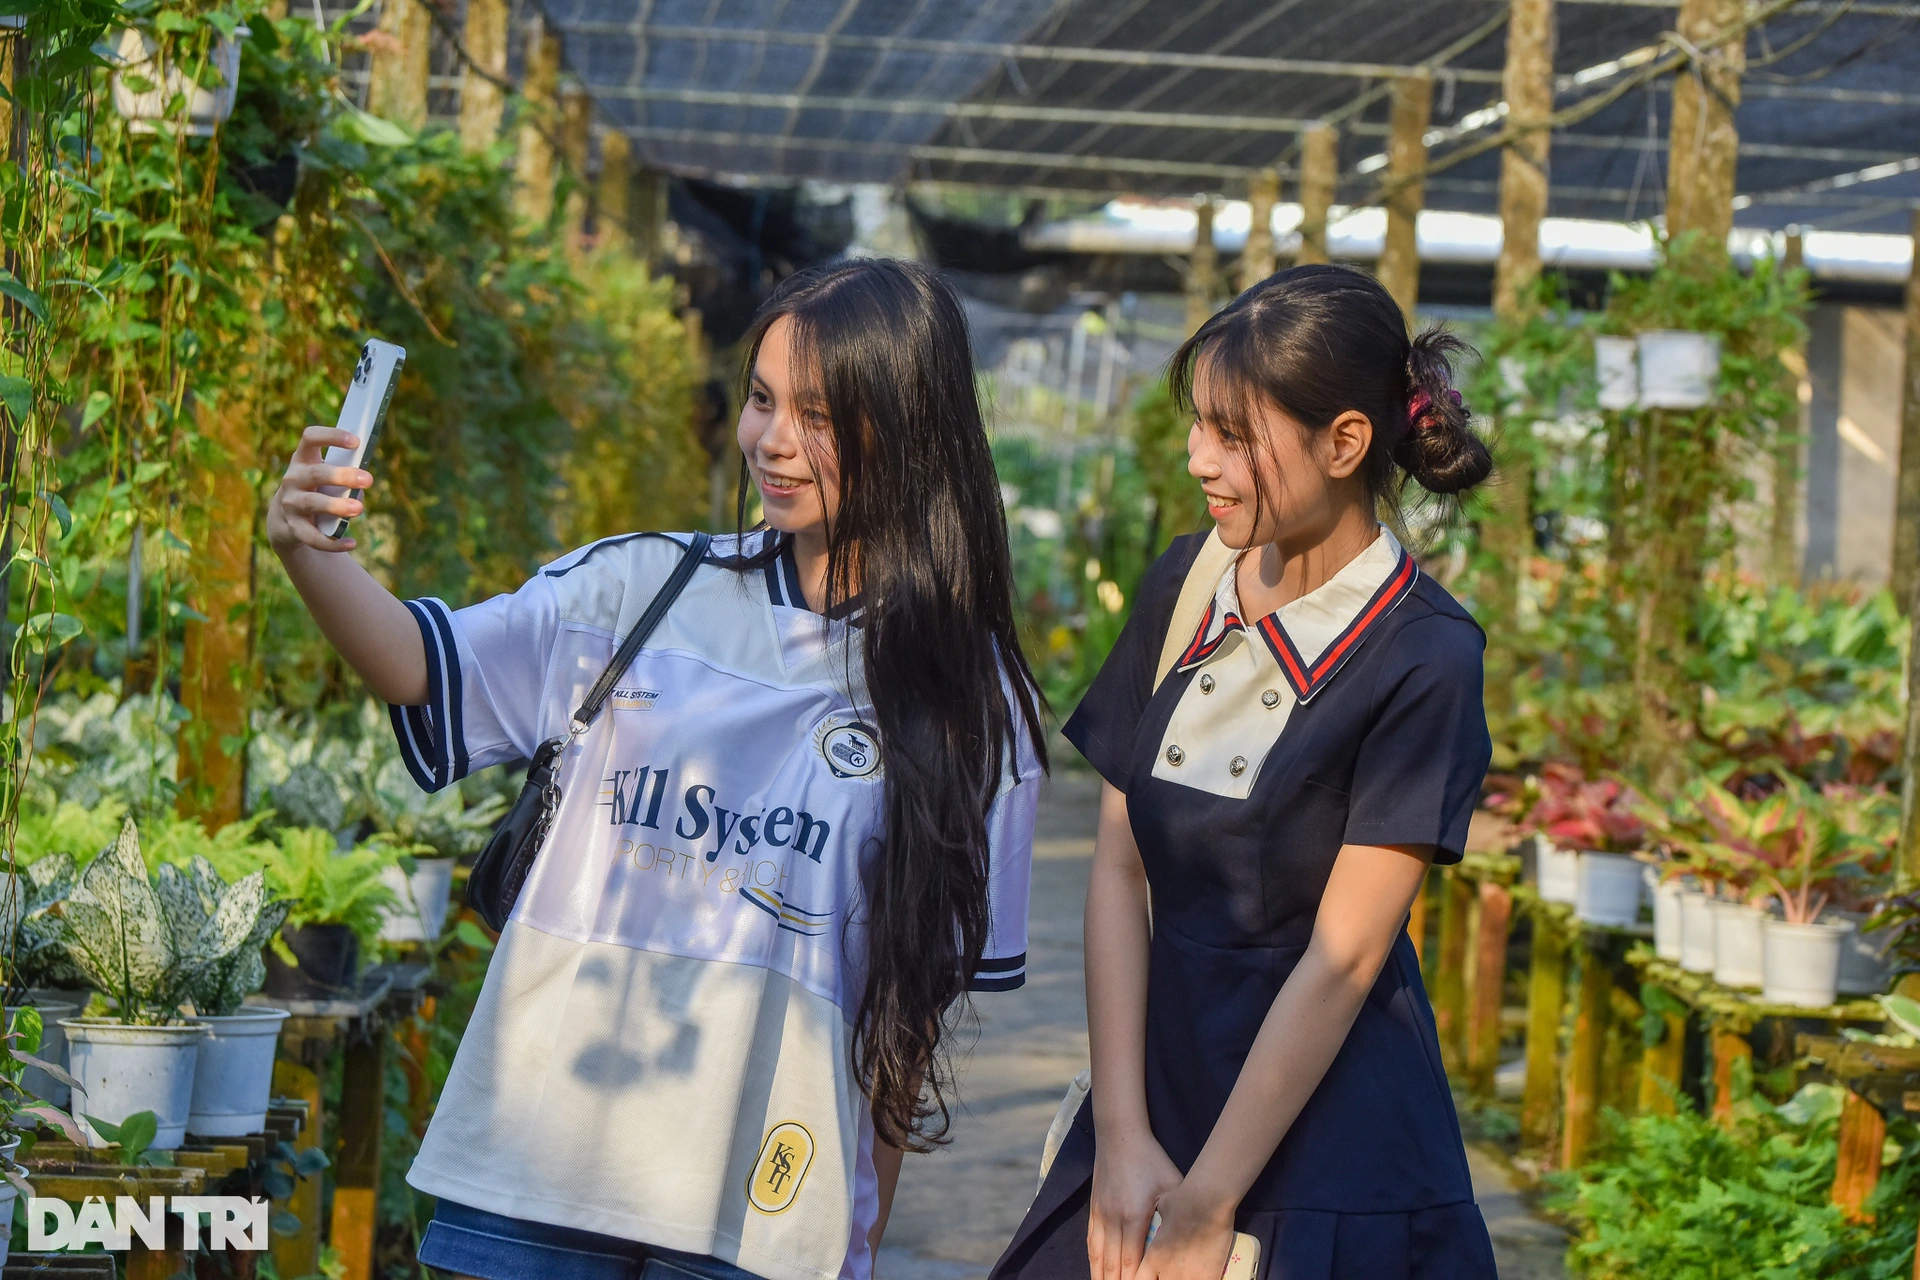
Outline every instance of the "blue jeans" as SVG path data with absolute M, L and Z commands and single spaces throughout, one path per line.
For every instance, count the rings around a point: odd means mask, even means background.
M 680 1252 L 587 1231 L 497 1215 L 441 1199 L 419 1247 L 418 1262 L 435 1269 L 483 1280 L 732 1280 L 757 1280 L 749 1272 L 723 1260 Z

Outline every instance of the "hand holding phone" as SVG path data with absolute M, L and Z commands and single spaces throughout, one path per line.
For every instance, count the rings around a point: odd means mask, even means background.
M 406 357 L 405 348 L 373 338 L 364 345 L 356 365 L 336 427 L 353 434 L 360 442 L 352 448 L 336 446 L 328 448 L 323 462 L 328 466 L 365 469 L 385 420 L 395 386 Z M 324 513 L 313 520 L 323 533 L 336 540 L 346 537 L 349 518 Z M 333 497 L 347 496 L 359 500 L 364 490 L 328 485 L 319 487 L 319 492 Z
M 1260 1245 L 1257 1238 L 1245 1232 L 1234 1232 L 1231 1251 L 1223 1273 L 1222 1280 L 1253 1280 L 1258 1271 L 1260 1252 Z M 1147 1244 L 1152 1244 L 1161 1224 L 1161 1215 L 1156 1210 L 1150 1222 L 1147 1237 Z

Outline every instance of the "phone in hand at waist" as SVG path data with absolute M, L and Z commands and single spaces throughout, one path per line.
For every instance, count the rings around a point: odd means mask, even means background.
M 1258 1239 L 1245 1232 L 1236 1232 L 1233 1237 L 1232 1248 L 1221 1280 L 1253 1280 L 1258 1270 L 1260 1247 Z M 1151 1220 L 1146 1241 L 1151 1245 L 1161 1224 L 1161 1216 L 1157 1211 Z
M 328 466 L 366 468 L 387 414 L 395 386 L 406 357 L 404 347 L 372 338 L 362 348 L 336 426 L 355 435 L 360 442 L 355 448 L 329 447 L 324 460 Z M 315 517 L 316 524 L 326 535 L 338 539 L 346 535 L 349 519 L 325 514 Z M 332 496 L 362 497 L 360 488 L 349 491 L 338 486 L 321 486 L 319 492 Z

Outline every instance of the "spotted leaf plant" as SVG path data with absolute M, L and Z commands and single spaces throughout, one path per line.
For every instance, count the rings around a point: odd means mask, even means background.
M 157 877 L 149 876 L 134 823 L 128 819 L 117 842 L 83 871 L 62 909 L 65 947 L 83 974 L 114 1003 L 121 1021 L 138 1025 L 164 1025 L 180 1020 L 182 1004 L 219 1003 L 234 985 L 244 985 L 251 969 L 237 953 L 251 945 L 257 954 L 262 935 L 258 933 L 269 899 L 259 871 L 227 885 L 202 858 L 195 857 L 184 870 L 164 863 Z

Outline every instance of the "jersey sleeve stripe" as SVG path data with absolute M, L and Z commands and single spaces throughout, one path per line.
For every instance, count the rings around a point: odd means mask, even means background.
M 1027 954 L 1023 952 L 1013 956 L 1001 958 L 981 958 L 976 971 L 978 975 L 988 975 L 1004 973 L 1024 969 L 1027 962 Z
M 467 775 L 469 762 L 464 735 L 463 710 L 463 691 L 458 648 L 449 611 L 441 600 L 429 598 L 422 602 L 433 622 L 441 641 L 440 658 L 443 674 L 445 715 L 441 722 L 448 726 L 447 738 L 450 749 L 450 770 L 445 777 L 443 786 Z
M 414 782 L 430 793 L 440 790 L 466 773 L 467 756 L 461 726 L 461 688 L 458 655 L 451 622 L 442 603 L 434 599 L 404 601 L 420 630 L 428 677 L 427 705 L 414 707 L 390 706 L 390 716 L 403 761 Z
M 995 992 L 1015 990 L 1023 986 L 1026 980 L 1025 955 L 1017 958 L 1017 967 L 1010 970 L 989 972 L 985 967 L 985 963 L 1004 963 L 1000 962 L 983 962 L 983 969 L 967 984 L 970 992 Z

